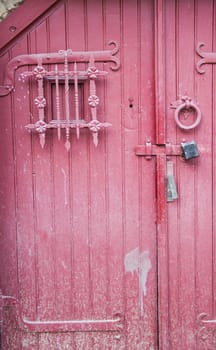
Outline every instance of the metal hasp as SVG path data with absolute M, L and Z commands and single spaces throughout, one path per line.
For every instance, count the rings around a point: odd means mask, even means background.
M 169 143 L 168 143 L 164 145 L 152 145 L 150 141 L 149 141 L 144 145 L 138 145 L 135 149 L 135 154 L 138 156 L 144 156 L 147 160 L 151 160 L 152 156 L 163 157 L 167 157 L 168 160 L 170 156 L 182 156 L 182 149 L 180 145 L 173 145 Z M 173 166 L 173 162 L 171 161 L 167 161 L 166 174 L 166 186 L 166 196 L 167 202 L 171 202 L 177 199 L 178 197 L 175 181 L 174 177 Z
M 13 78 L 15 70 L 20 66 L 37 64 L 32 71 L 29 70 L 21 74 L 21 79 L 25 79 L 25 77 L 32 77 L 37 83 L 38 96 L 33 100 L 38 110 L 38 120 L 25 126 L 28 131 L 38 133 L 42 149 L 45 144 L 45 136 L 48 129 L 56 129 L 58 137 L 60 140 L 62 129 L 65 129 L 65 146 L 68 152 L 71 146 L 70 136 L 71 129 L 75 129 L 77 138 L 79 139 L 80 133 L 80 129 L 86 128 L 92 133 L 94 146 L 98 146 L 98 132 L 102 129 L 112 125 L 107 122 L 102 122 L 97 119 L 97 111 L 100 101 L 96 91 L 96 82 L 98 78 L 107 75 L 107 72 L 98 69 L 95 64 L 96 61 L 105 62 L 112 61 L 116 64 L 110 68 L 114 71 L 118 69 L 120 65 L 118 58 L 114 56 L 119 50 L 118 45 L 113 41 L 109 43 L 115 46 L 114 50 L 110 50 L 90 52 L 75 52 L 71 50 L 61 50 L 57 53 L 48 54 L 26 55 L 15 58 L 8 63 L 5 82 L 3 91 L 0 89 L 1 96 L 5 95 L 13 90 Z M 55 86 L 55 98 L 56 118 L 48 122 L 46 120 L 45 110 L 48 109 L 47 104 L 47 98 L 44 87 L 44 80 L 52 80 Z M 89 106 L 91 117 L 91 121 L 86 121 L 80 111 L 79 98 L 79 89 L 78 85 L 81 80 L 85 85 L 87 80 L 89 87 L 88 100 L 83 102 Z M 73 83 L 73 97 L 75 108 L 73 112 L 70 110 L 71 88 L 71 80 Z M 85 62 L 89 64 L 86 70 L 78 70 L 78 62 Z M 61 102 L 60 89 L 60 81 L 64 86 L 64 97 Z M 54 69 L 49 70 L 47 65 L 54 65 Z M 73 63 L 73 70 L 70 69 L 70 63 Z M 62 111 L 64 111 L 65 118 L 62 118 Z M 63 70 L 60 64 L 64 63 Z M 46 113 L 51 114 L 50 109 Z
M 189 160 L 195 158 L 199 156 L 199 153 L 197 145 L 195 141 L 185 142 L 180 145 L 174 145 L 170 143 L 163 145 L 154 145 L 148 140 L 145 145 L 138 145 L 135 149 L 135 154 L 138 156 L 144 156 L 148 161 L 154 156 L 160 157 L 159 156 L 167 157 L 168 160 L 170 156 L 182 156 L 184 160 Z M 174 176 L 173 167 L 173 162 L 169 161 L 167 163 L 166 185 L 167 201 L 169 202 L 177 199 L 178 197 Z

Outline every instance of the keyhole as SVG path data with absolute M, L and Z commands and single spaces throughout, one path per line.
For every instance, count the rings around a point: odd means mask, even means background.
M 129 108 L 133 108 L 133 98 L 131 97 L 128 99 L 129 103 Z

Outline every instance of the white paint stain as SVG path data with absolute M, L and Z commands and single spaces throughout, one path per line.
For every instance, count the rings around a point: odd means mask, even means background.
M 62 167 L 61 169 L 62 174 L 63 172 L 64 180 L 64 193 L 65 205 L 69 204 L 68 203 L 67 196 L 67 177 L 64 169 Z
M 138 247 L 136 248 L 125 255 L 124 263 L 125 265 L 125 271 L 133 274 L 135 273 L 138 275 L 140 288 L 140 302 L 141 312 L 143 313 L 144 311 L 143 296 L 145 297 L 147 294 L 147 288 L 146 286 L 147 282 L 148 274 L 152 266 L 151 261 L 149 255 L 149 251 L 147 250 L 140 252 Z

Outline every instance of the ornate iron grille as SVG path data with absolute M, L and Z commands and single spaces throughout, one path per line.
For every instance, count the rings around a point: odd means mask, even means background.
M 65 135 L 65 146 L 68 152 L 71 146 L 70 136 L 71 132 L 71 129 L 75 129 L 77 138 L 79 139 L 80 133 L 80 129 L 86 128 L 92 133 L 94 146 L 97 146 L 98 142 L 98 133 L 103 127 L 104 129 L 112 125 L 107 122 L 102 122 L 97 119 L 97 111 L 100 101 L 96 89 L 96 82 L 99 77 L 107 75 L 107 72 L 97 69 L 95 62 L 94 55 L 91 55 L 89 61 L 87 70 L 82 71 L 78 70 L 78 66 L 76 61 L 72 63 L 74 69 L 70 70 L 69 63 L 73 54 L 72 50 L 60 50 L 57 55 L 64 56 L 64 63 L 62 71 L 57 63 L 54 65 L 54 69 L 48 71 L 42 63 L 39 56 L 38 59 L 38 64 L 33 70 L 22 73 L 22 77 L 33 77 L 37 82 L 37 95 L 34 100 L 34 102 L 38 110 L 38 119 L 35 123 L 26 125 L 25 127 L 28 131 L 38 133 L 41 146 L 43 148 L 45 144 L 46 133 L 48 129 L 56 129 L 57 131 L 58 139 L 61 139 L 63 128 Z M 53 119 L 49 122 L 46 122 L 45 109 L 47 102 L 44 87 L 44 79 L 51 79 L 55 87 L 55 119 Z M 81 111 L 79 91 L 78 85 L 81 80 L 87 81 L 89 86 L 89 94 L 87 103 L 91 113 L 91 120 L 87 122 L 81 114 L 80 116 Z M 73 96 L 75 108 L 75 112 L 71 113 L 70 109 L 71 87 L 70 81 L 73 80 Z M 64 83 L 64 103 L 61 103 L 60 94 L 60 84 Z M 64 113 L 60 112 L 64 109 Z M 65 118 L 61 118 L 63 114 Z

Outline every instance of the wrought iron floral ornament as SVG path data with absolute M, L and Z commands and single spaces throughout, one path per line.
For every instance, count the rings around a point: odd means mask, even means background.
M 58 51 L 53 53 L 26 54 L 17 56 L 11 59 L 6 66 L 4 80 L 2 86 L 0 83 L 0 97 L 5 96 L 12 92 L 14 89 L 14 78 L 16 70 L 24 66 L 34 66 L 41 62 L 41 66 L 37 67 L 37 71 L 36 75 L 46 73 L 43 65 L 56 64 L 60 64 L 64 62 L 64 55 L 60 55 Z M 111 49 L 100 51 L 73 51 L 73 54 L 68 56 L 68 62 L 77 62 L 88 63 L 93 55 L 95 62 L 112 62 L 110 69 L 113 71 L 117 71 L 120 67 L 120 60 L 116 55 L 119 50 L 119 44 L 115 41 L 112 40 L 107 43 L 111 48 Z
M 58 53 L 59 56 L 64 56 L 64 70 L 60 70 L 57 64 L 55 66 L 55 70 L 51 71 L 46 70 L 42 63 L 40 58 L 38 61 L 38 65 L 33 70 L 21 74 L 24 76 L 31 76 L 37 81 L 38 91 L 38 96 L 33 100 L 38 110 L 38 120 L 34 123 L 26 125 L 27 131 L 38 133 L 41 146 L 44 147 L 45 143 L 45 136 L 48 129 L 57 129 L 58 138 L 61 138 L 62 129 L 65 129 L 65 135 L 66 139 L 65 144 L 66 149 L 69 150 L 71 146 L 70 137 L 71 129 L 75 129 L 77 138 L 80 136 L 80 129 L 87 128 L 92 133 L 94 145 L 98 146 L 98 133 L 103 127 L 104 129 L 112 125 L 107 122 L 100 122 L 97 118 L 97 111 L 100 101 L 96 91 L 96 79 L 101 76 L 106 76 L 107 72 L 105 71 L 98 70 L 95 64 L 95 60 L 94 53 L 90 56 L 87 71 L 78 71 L 77 66 L 77 61 L 73 62 L 73 70 L 69 70 L 69 62 L 72 62 L 73 58 L 73 54 L 72 50 L 60 50 Z M 55 82 L 55 86 L 56 94 L 55 98 L 56 112 L 57 117 L 49 122 L 45 122 L 45 115 L 46 99 L 43 86 L 44 78 L 48 78 L 51 77 Z M 78 84 L 80 77 L 89 82 L 89 96 L 87 101 L 91 114 L 91 120 L 87 121 L 80 117 L 79 94 Z M 65 119 L 61 119 L 60 106 L 59 80 L 64 80 L 64 99 Z M 71 118 L 70 103 L 70 88 L 69 79 L 73 79 L 74 91 L 75 115 Z

